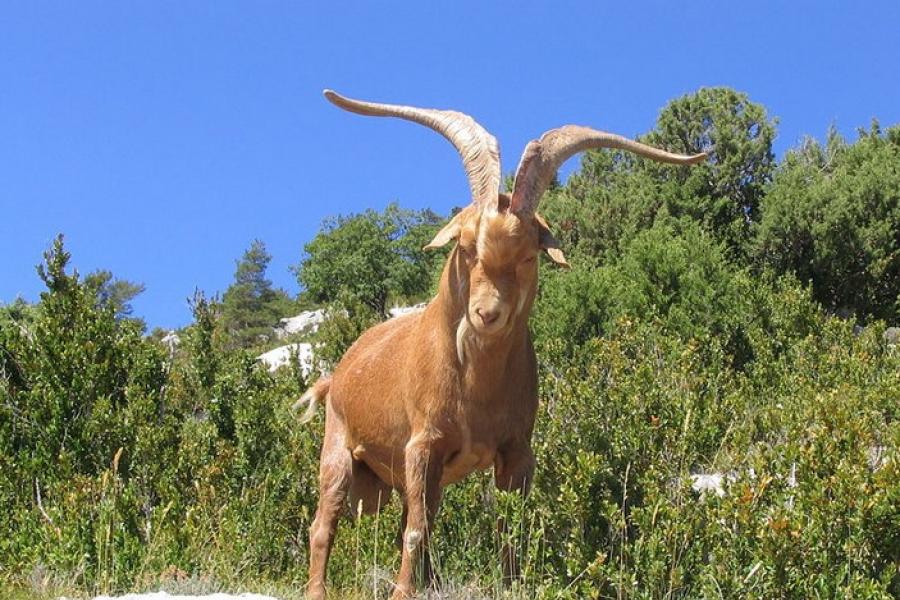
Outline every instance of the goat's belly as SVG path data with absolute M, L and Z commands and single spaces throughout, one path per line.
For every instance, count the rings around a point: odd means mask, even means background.
M 385 448 L 376 448 L 368 445 L 358 444 L 350 450 L 354 460 L 363 462 L 383 481 L 392 487 L 403 489 L 405 482 L 405 474 L 404 463 L 401 452 L 392 452 Z M 444 466 L 440 485 L 445 486 L 462 480 L 473 472 L 485 470 L 493 466 L 497 451 L 484 447 L 478 447 L 463 451 L 459 451 L 453 454 Z
M 376 476 L 389 486 L 399 489 L 404 488 L 405 473 L 403 451 L 393 451 L 389 448 L 366 444 L 357 444 L 351 448 L 351 454 L 354 460 L 363 462 L 374 472 Z

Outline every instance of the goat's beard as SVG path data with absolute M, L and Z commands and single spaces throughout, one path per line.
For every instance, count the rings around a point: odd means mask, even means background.
M 456 336 L 456 348 L 460 366 L 465 364 L 466 347 L 473 337 L 477 342 L 477 339 L 466 315 L 461 318 L 457 327 Z
M 458 359 L 461 366 L 465 364 L 466 346 L 473 334 L 473 329 L 468 320 L 468 306 L 469 284 L 468 277 L 464 277 L 457 288 L 459 305 L 462 306 L 463 313 L 458 324 L 456 332 L 456 347 Z

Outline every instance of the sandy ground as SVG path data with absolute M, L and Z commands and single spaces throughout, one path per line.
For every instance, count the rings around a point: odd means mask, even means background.
M 278 600 L 270 596 L 248 593 L 236 595 L 231 594 L 219 593 L 204 595 L 171 595 L 166 592 L 151 592 L 153 593 L 131 594 L 113 597 L 107 596 L 98 596 L 93 600 Z M 68 600 L 64 596 L 58 600 Z

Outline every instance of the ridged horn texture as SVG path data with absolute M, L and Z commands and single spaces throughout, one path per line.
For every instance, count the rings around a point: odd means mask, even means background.
M 514 188 L 510 209 L 518 214 L 534 214 L 541 197 L 552 181 L 560 166 L 569 158 L 575 154 L 593 148 L 612 148 L 629 151 L 656 161 L 680 165 L 688 165 L 698 163 L 706 158 L 706 152 L 690 156 L 670 153 L 615 134 L 608 133 L 582 126 L 567 125 L 550 131 L 542 135 L 540 139 L 529 142 L 524 151 L 515 175 Z
M 501 168 L 498 143 L 496 139 L 468 115 L 455 111 L 420 108 L 408 106 L 367 102 L 346 98 L 327 88 L 323 94 L 331 102 L 342 109 L 362 115 L 396 117 L 415 122 L 430 128 L 440 134 L 453 144 L 461 156 L 471 189 L 473 201 L 483 208 L 490 206 L 496 209 L 500 184 Z

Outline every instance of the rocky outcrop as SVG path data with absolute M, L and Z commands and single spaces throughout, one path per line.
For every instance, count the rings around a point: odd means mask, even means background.
M 312 345 L 308 343 L 296 343 L 284 345 L 266 352 L 256 357 L 258 361 L 262 362 L 270 372 L 274 372 L 282 367 L 291 365 L 292 358 L 295 359 L 304 377 L 308 377 L 312 372 L 314 368 L 314 358 Z
M 305 311 L 293 317 L 284 318 L 279 321 L 279 325 L 274 328 L 274 332 L 277 339 L 282 339 L 290 335 L 297 334 L 311 334 L 316 332 L 321 324 L 325 321 L 325 309 L 319 309 L 314 311 Z

